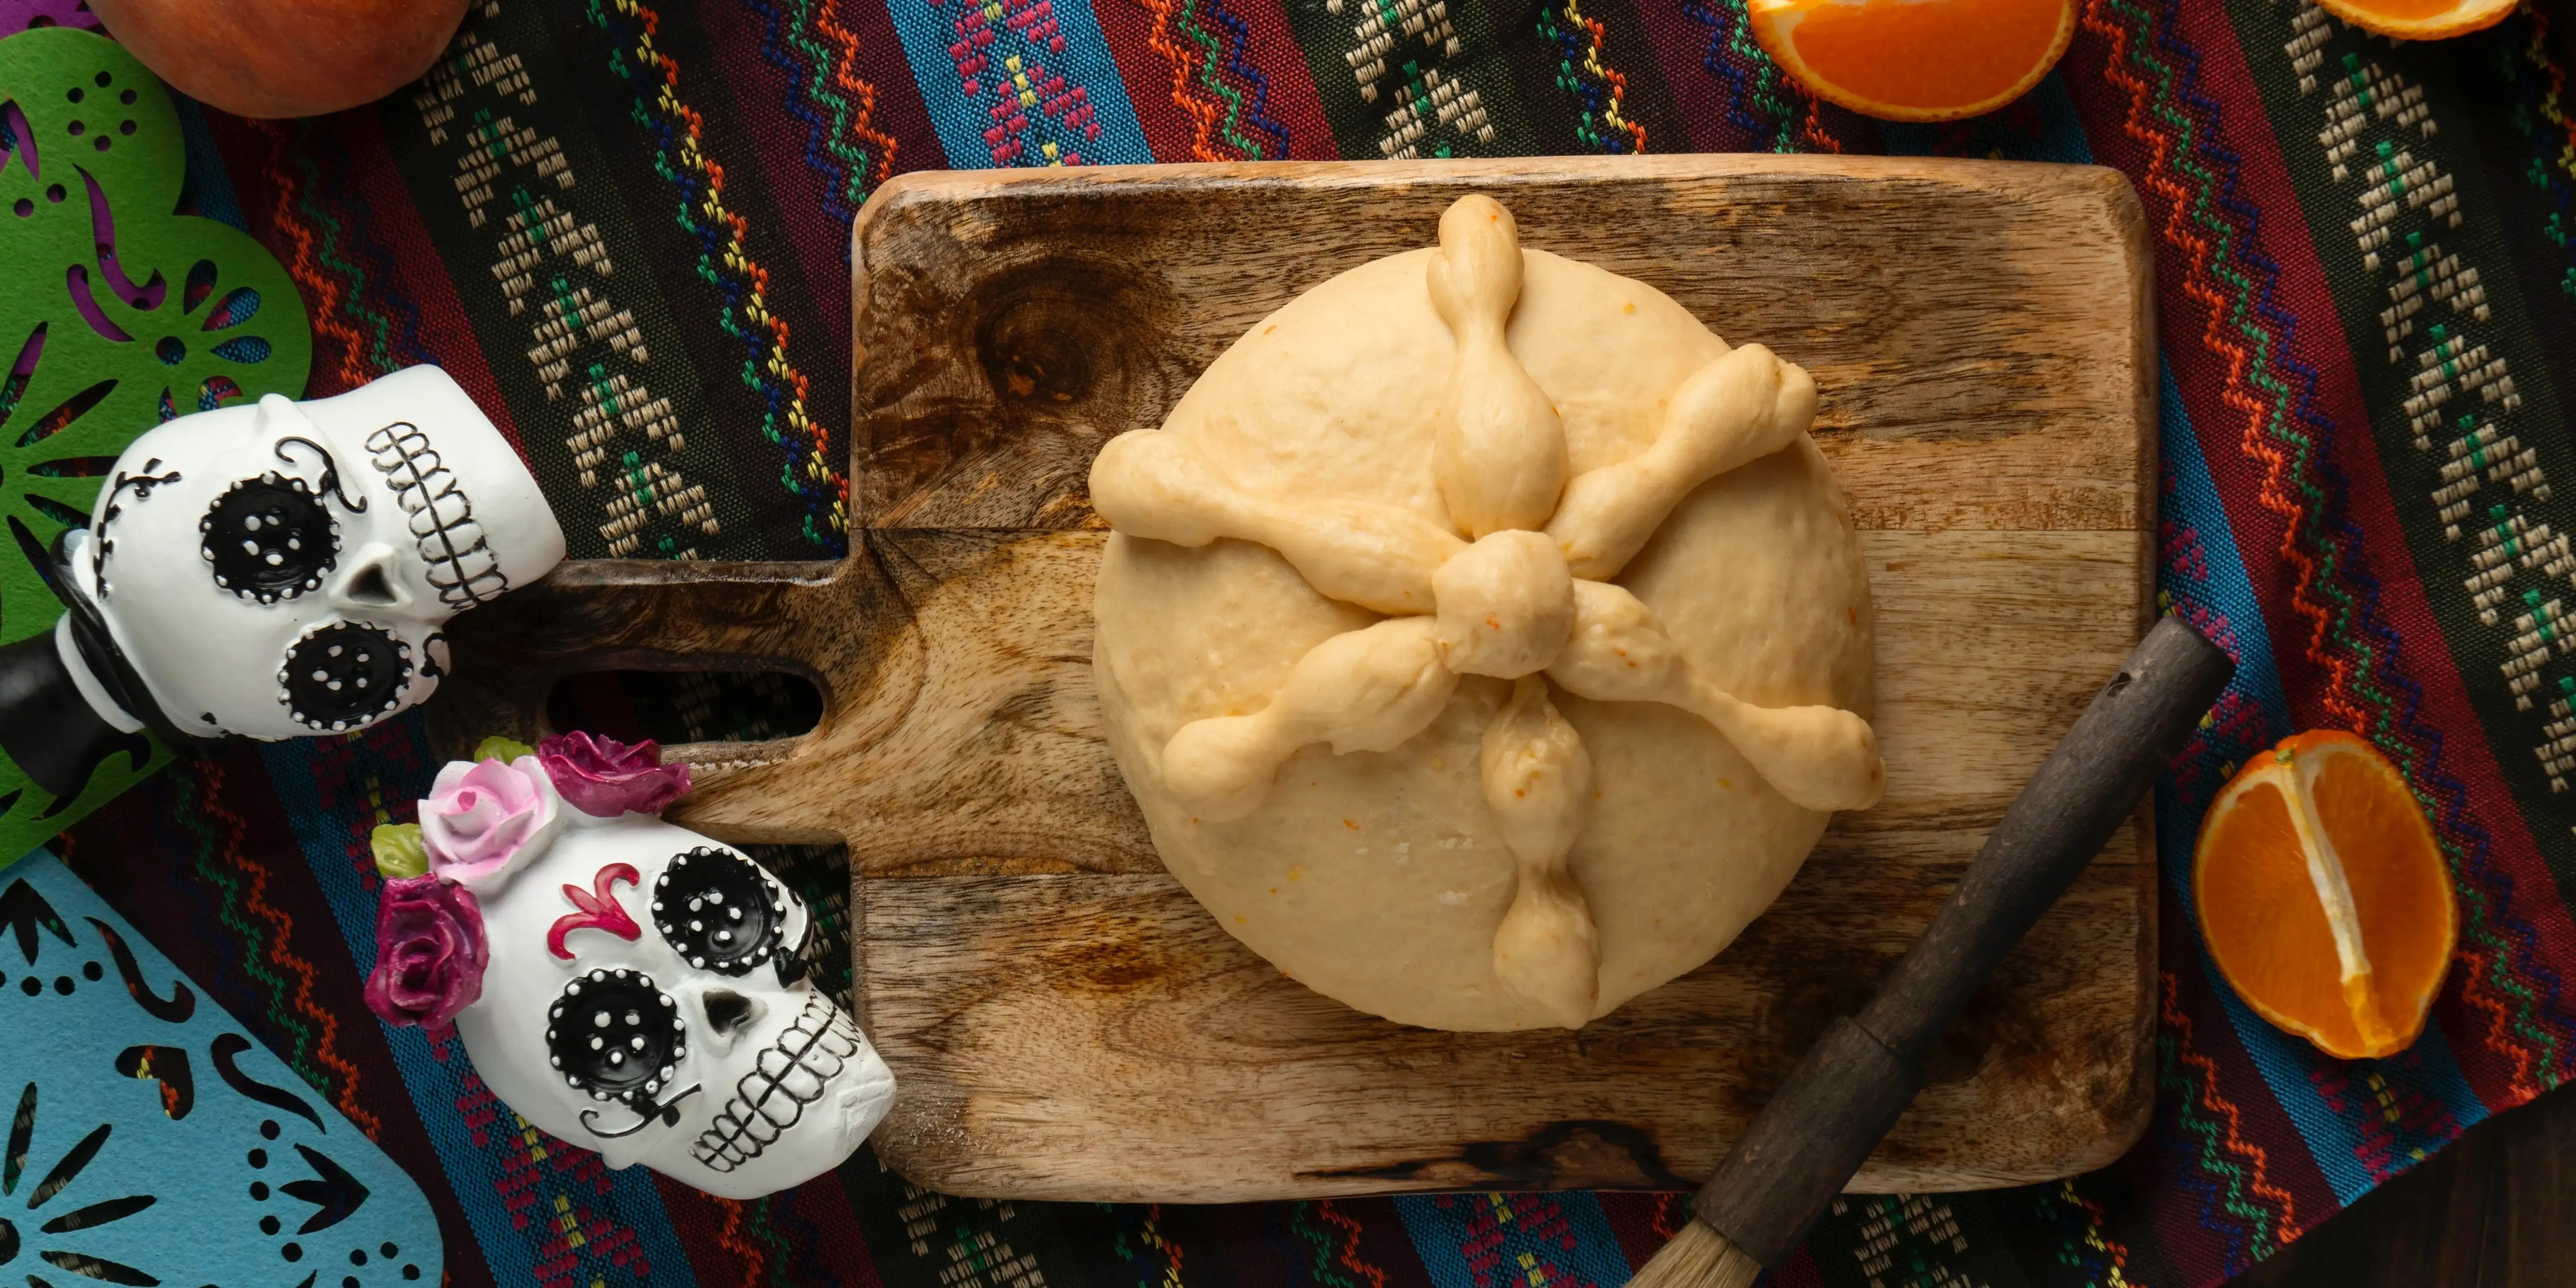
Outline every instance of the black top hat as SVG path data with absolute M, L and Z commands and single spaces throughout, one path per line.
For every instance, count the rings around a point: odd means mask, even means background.
M 61 654 L 55 631 L 46 631 L 0 648 L 0 748 L 38 787 L 63 803 L 78 797 L 97 765 L 119 750 L 129 754 L 138 769 L 152 752 L 141 732 L 121 730 L 102 718 L 79 688 Z M 210 754 L 221 742 L 184 733 L 162 711 L 114 641 L 96 604 L 81 590 L 69 567 L 65 539 L 57 539 L 50 556 L 35 566 L 67 611 L 72 642 L 83 664 L 108 699 L 181 756 Z

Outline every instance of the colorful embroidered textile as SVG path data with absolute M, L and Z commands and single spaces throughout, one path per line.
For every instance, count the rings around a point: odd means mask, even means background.
M 2075 45 L 2041 90 L 1993 116 L 1941 127 L 1874 124 L 1805 96 L 1757 51 L 1734 0 L 505 0 L 477 5 L 451 54 L 423 82 L 375 108 L 297 124 L 192 113 L 191 208 L 243 226 L 288 265 L 314 321 L 312 395 L 333 393 L 407 362 L 439 361 L 496 414 L 540 472 L 579 557 L 829 558 L 846 540 L 847 221 L 888 174 L 941 166 L 1742 149 L 1921 153 L 2104 162 L 2133 178 L 2156 244 L 2163 361 L 2162 596 L 2240 657 L 2238 680 L 2157 797 L 2165 864 L 2157 1116 L 2139 1148 L 2103 1173 L 2020 1191 L 1846 1201 L 1774 1282 L 1798 1285 L 2210 1285 L 2242 1270 L 2482 1118 L 2554 1086 L 2576 1068 L 2576 1004 L 2560 994 L 2575 960 L 2575 664 L 2568 641 L 2576 457 L 2558 391 L 2576 386 L 2576 143 L 2563 59 L 2536 13 L 2472 38 L 2406 47 L 2361 36 L 2298 0 L 2084 0 Z M 455 1284 L 832 1283 L 928 1288 L 1150 1283 L 1432 1288 L 1617 1284 L 1685 1215 L 1669 1195 L 1477 1195 L 1188 1209 L 991 1203 L 920 1194 L 863 1158 L 832 1179 L 756 1204 L 713 1201 L 522 1128 L 473 1077 L 451 1031 L 382 1030 L 357 1002 L 370 944 L 369 828 L 404 815 L 433 769 L 415 720 L 352 740 L 254 747 L 164 773 L 72 834 L 70 866 L 433 1192 Z M 2434 819 L 2463 893 L 2459 955 L 2424 1041 L 2398 1059 L 2338 1064 L 2266 1027 L 2212 980 L 2184 908 L 2193 823 L 2231 767 L 2294 727 L 2355 728 L 2404 765 Z M 590 693 L 673 736 L 794 719 L 775 683 L 704 679 L 655 695 Z M 827 918 L 845 903 L 832 854 L 770 855 Z

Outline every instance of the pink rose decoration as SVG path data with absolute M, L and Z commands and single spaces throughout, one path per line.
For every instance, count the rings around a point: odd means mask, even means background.
M 586 814 L 611 819 L 625 812 L 656 814 L 691 789 L 687 764 L 662 765 L 657 744 L 650 739 L 631 745 L 577 731 L 544 739 L 537 745 L 536 757 L 565 801 Z
M 380 890 L 376 964 L 362 991 L 368 1008 L 388 1025 L 445 1024 L 480 997 L 488 950 L 481 914 L 472 892 L 431 875 L 387 880 Z
M 451 762 L 439 772 L 430 797 L 420 803 L 421 840 L 428 859 L 431 876 L 486 891 L 497 887 L 520 862 L 540 851 L 562 819 L 561 800 L 535 756 L 523 756 L 514 761 Z

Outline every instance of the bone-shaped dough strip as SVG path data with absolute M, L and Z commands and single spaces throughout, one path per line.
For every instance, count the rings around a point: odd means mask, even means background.
M 1729 740 L 1761 776 L 1792 803 L 1811 810 L 1858 810 L 1875 804 L 1884 788 L 1884 772 L 1869 724 L 1858 715 L 1830 706 L 1767 708 L 1746 703 L 1708 683 L 1682 656 L 1652 611 L 1621 586 L 1593 581 L 1576 581 L 1576 623 L 1569 642 L 1545 673 L 1573 694 L 1596 700 L 1657 702 L 1697 713 Z
M 1304 654 L 1265 709 L 1248 715 L 1212 717 L 1183 725 L 1164 746 L 1161 771 L 1167 787 L 1203 821 L 1227 822 L 1258 809 L 1282 763 L 1300 747 L 1324 741 L 1337 753 L 1394 750 L 1430 724 L 1444 708 L 1458 679 L 1442 662 L 1431 617 L 1394 618 L 1328 639 Z
M 1407 511 L 1361 503 L 1292 506 L 1265 502 L 1226 483 L 1178 438 L 1158 431 L 1135 431 L 1112 440 L 1093 467 L 1093 503 L 1121 532 L 1186 545 L 1203 545 L 1221 536 L 1257 541 L 1277 549 L 1321 594 L 1383 612 L 1416 614 L 1433 605 L 1432 574 L 1466 544 Z M 1577 580 L 1576 635 L 1547 673 L 1587 698 L 1665 702 L 1708 718 L 1787 798 L 1809 809 L 1862 809 L 1877 799 L 1881 774 L 1866 721 L 1828 707 L 1769 709 L 1742 702 L 1689 674 L 1653 614 L 1627 592 L 1607 583 Z M 1631 662 L 1608 668 L 1595 654 L 1623 647 L 1660 659 L 1648 674 Z M 1257 792 L 1233 814 L 1225 804 L 1199 806 L 1203 818 L 1237 818 L 1259 805 Z M 1186 801 L 1229 799 L 1244 786 L 1187 791 L 1175 786 Z M 1298 746 L 1324 738 L 1309 737 L 1278 750 L 1268 763 L 1272 769 Z
M 1613 578 L 1661 526 L 1675 505 L 1705 481 L 1789 446 L 1811 424 L 1817 400 L 1813 379 L 1800 367 L 1783 362 L 1764 346 L 1751 343 L 1733 350 L 1696 371 L 1670 397 L 1654 443 L 1636 457 L 1575 476 L 1545 530 L 1560 543 L 1575 577 L 1604 581 Z
M 1432 573 L 1467 544 L 1433 522 L 1403 509 L 1363 502 L 1288 503 L 1256 495 L 1232 485 L 1177 434 L 1139 429 L 1110 440 L 1096 458 L 1089 478 L 1093 507 L 1121 533 L 1195 547 L 1222 537 L 1258 542 L 1282 554 L 1309 584 L 1328 597 L 1392 615 L 1424 614 L 1433 610 Z
M 1492 940 L 1493 965 L 1501 982 L 1564 1027 L 1577 1029 L 1592 1018 L 1599 992 L 1599 953 L 1596 927 L 1583 895 L 1567 871 L 1567 859 L 1587 820 L 1592 792 L 1592 763 L 1577 733 L 1548 700 L 1546 682 L 1534 674 L 1517 679 L 1511 699 L 1487 727 L 1482 741 L 1481 776 L 1484 798 L 1517 864 L 1514 898 Z
M 1426 283 L 1432 304 L 1453 333 L 1456 348 L 1447 413 L 1434 433 L 1434 475 L 1453 518 L 1474 538 L 1509 529 L 1541 530 L 1555 509 L 1569 469 L 1562 425 L 1550 399 L 1507 348 L 1506 325 L 1522 289 L 1523 263 L 1514 217 L 1490 197 L 1472 194 L 1453 203 L 1440 222 L 1441 250 L 1428 261 Z

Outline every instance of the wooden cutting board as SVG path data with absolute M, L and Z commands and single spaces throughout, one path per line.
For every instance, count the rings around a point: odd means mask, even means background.
M 821 724 L 797 739 L 681 748 L 701 784 L 678 819 L 727 840 L 844 841 L 851 857 L 858 1010 L 901 1087 L 875 1148 L 910 1180 L 953 1194 L 1107 1200 L 1224 1200 L 1483 1187 L 1685 1187 L 1699 1182 L 1825 1021 L 1860 1002 L 1929 918 L 2007 802 L 2150 619 L 2154 419 L 2150 272 L 2139 204 L 2113 170 L 2024 164 L 1836 157 L 1704 157 L 1162 167 L 904 175 L 875 193 L 854 228 L 853 552 L 840 564 L 580 563 L 457 623 L 455 672 L 431 719 L 449 754 L 496 730 L 538 735 L 548 691 L 566 674 L 609 668 L 791 669 L 825 693 Z M 1659 286 L 1732 341 L 1761 340 L 1814 373 L 1823 394 L 1815 435 L 1852 503 L 1879 610 L 1878 717 L 1890 786 L 1878 808 L 1839 817 L 1782 899 L 1719 959 L 1575 1033 L 1459 1034 L 1404 1028 L 1353 1012 L 1286 979 L 1224 933 L 1162 869 L 1102 741 L 1089 664 L 1091 582 L 1105 535 L 1084 494 L 1089 459 L 1109 435 L 1158 422 L 1207 364 L 1260 317 L 1341 270 L 1433 241 L 1440 211 L 1474 189 L 1511 207 L 1525 242 Z M 2142 817 L 2014 954 L 1933 1062 L 1932 1084 L 1854 1183 L 1859 1190 L 1942 1190 L 2049 1179 L 2106 1164 L 2135 1138 L 2150 1111 L 2154 873 Z

